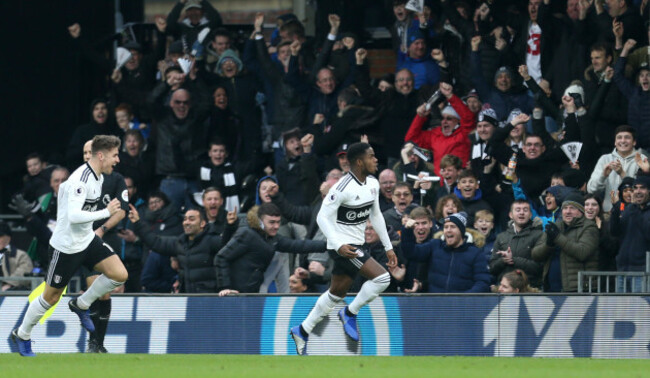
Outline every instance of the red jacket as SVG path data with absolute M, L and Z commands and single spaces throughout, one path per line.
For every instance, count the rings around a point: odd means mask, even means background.
M 443 136 L 440 126 L 428 131 L 423 131 L 422 127 L 429 118 L 416 115 L 411 124 L 405 137 L 405 141 L 411 141 L 415 143 L 420 147 L 433 150 L 433 162 L 435 169 L 435 174 L 440 176 L 440 161 L 442 157 L 448 154 L 452 154 L 460 158 L 465 166 L 468 161 L 470 156 L 471 144 L 469 137 L 470 132 L 475 128 L 476 121 L 475 116 L 465 104 L 454 94 L 448 101 L 460 117 L 460 126 L 454 130 L 450 136 Z

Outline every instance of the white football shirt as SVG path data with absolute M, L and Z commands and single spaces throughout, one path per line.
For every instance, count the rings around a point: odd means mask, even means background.
M 111 216 L 107 208 L 96 212 L 101 197 L 103 178 L 101 174 L 97 175 L 87 162 L 74 171 L 67 180 L 60 187 L 57 199 L 58 203 L 56 227 L 50 240 L 50 245 L 55 249 L 63 253 L 72 254 L 81 252 L 88 247 L 95 235 L 93 228 L 93 222 Z

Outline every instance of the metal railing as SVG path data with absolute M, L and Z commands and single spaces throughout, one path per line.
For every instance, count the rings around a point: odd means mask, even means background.
M 1 281 L 22 282 L 29 281 L 31 286 L 31 292 L 35 289 L 45 280 L 45 276 L 9 276 L 5 277 L 1 277 Z M 68 284 L 68 293 L 75 293 L 81 291 L 81 281 L 79 276 L 73 276 Z
M 650 292 L 650 251 L 646 251 L 646 262 L 645 271 L 641 272 L 605 271 L 578 271 L 578 293 L 584 293 L 586 288 L 586 293 L 603 293 L 620 292 L 624 293 L 628 292 L 628 277 L 633 279 L 636 277 L 641 280 L 641 292 L 646 293 Z M 622 277 L 622 287 L 618 286 L 619 277 Z M 613 286 L 614 291 L 610 291 L 610 286 Z

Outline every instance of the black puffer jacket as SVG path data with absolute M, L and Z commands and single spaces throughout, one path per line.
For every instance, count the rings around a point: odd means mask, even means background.
M 257 293 L 264 279 L 264 273 L 271 261 L 276 251 L 284 252 L 299 253 L 324 252 L 326 248 L 326 241 L 294 240 L 280 236 L 268 237 L 260 227 L 261 221 L 257 214 L 258 207 L 254 207 L 247 213 L 248 227 L 241 227 L 229 242 L 219 251 L 214 260 L 217 272 L 217 288 L 222 289 L 233 289 L 243 293 Z
M 181 291 L 187 293 L 214 293 L 216 288 L 216 277 L 212 262 L 214 256 L 223 245 L 221 236 L 213 232 L 211 227 L 206 227 L 206 229 L 191 240 L 184 234 L 178 237 L 170 236 L 158 236 L 146 230 L 147 226 L 142 221 L 134 224 L 134 231 L 144 242 L 161 255 L 174 256 L 178 259 L 180 267 L 179 274 L 179 280 L 181 284 Z

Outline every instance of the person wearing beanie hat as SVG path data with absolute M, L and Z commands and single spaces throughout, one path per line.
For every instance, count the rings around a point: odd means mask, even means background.
M 480 99 L 476 90 L 477 89 L 471 89 L 466 96 L 465 96 L 461 99 L 467 104 L 470 109 L 474 114 L 478 114 L 481 110 L 483 106 L 483 104 Z
M 561 174 L 565 184 L 567 187 L 574 188 L 581 191 L 581 192 L 585 192 L 586 190 L 587 177 L 583 171 L 576 169 L 565 169 Z
M 622 181 L 618 188 L 617 198 L 616 199 L 621 201 L 626 204 L 632 203 L 632 199 L 634 190 L 634 186 L 635 178 L 629 177 L 625 177 Z M 619 202 L 614 200 L 614 197 L 612 197 L 612 203 Z
M 640 150 L 636 149 L 637 142 L 636 137 L 636 130 L 627 125 L 623 125 L 616 128 L 614 141 L 615 147 L 611 153 L 600 156 L 592 173 L 587 185 L 587 191 L 590 193 L 597 193 L 604 192 L 603 210 L 607 212 L 611 210 L 612 204 L 609 193 L 617 188 L 625 177 L 635 177 L 639 172 L 639 166 L 636 161 L 636 156 L 638 153 L 642 161 L 647 158 Z
M 642 272 L 646 270 L 646 251 L 650 250 L 650 242 L 648 242 L 647 231 L 650 227 L 650 176 L 640 175 L 634 181 L 634 190 L 632 203 L 621 206 L 613 206 L 610 217 L 610 228 L 612 236 L 617 237 L 620 241 L 620 245 L 616 259 L 617 271 L 629 271 Z M 642 288 L 641 277 L 622 277 L 617 277 L 616 292 L 641 292 Z
M 401 247 L 408 262 L 426 263 L 428 267 L 428 293 L 449 293 L 460 292 L 473 293 L 488 292 L 491 277 L 488 271 L 486 255 L 476 245 L 465 239 L 465 234 L 467 222 L 467 215 L 463 212 L 452 214 L 444 218 L 443 235 L 440 239 L 433 239 L 424 243 L 416 244 L 416 238 L 413 229 L 416 221 L 410 218 L 402 228 L 401 233 L 402 238 Z
M 497 116 L 493 109 L 489 108 L 485 108 L 478 113 L 478 119 L 476 131 L 470 134 L 470 141 L 472 142 L 472 146 L 470 159 L 471 163 L 471 168 L 476 172 L 481 172 L 485 166 L 491 164 L 491 157 L 486 152 L 487 145 L 499 123 L 498 124 Z
M 578 192 L 567 195 L 562 204 L 562 218 L 546 225 L 545 232 L 542 236 L 539 243 L 532 249 L 532 258 L 536 261 L 545 264 L 544 271 L 544 292 L 578 292 L 578 281 L 577 276 L 579 271 L 594 271 L 598 269 L 598 262 L 600 233 L 594 221 L 584 216 L 584 196 Z
M 484 70 L 481 60 L 481 54 L 479 47 L 481 40 L 480 35 L 472 38 L 471 44 L 470 67 L 471 73 L 470 78 L 480 97 L 484 103 L 489 103 L 498 116 L 499 121 L 505 120 L 508 114 L 512 109 L 517 108 L 528 114 L 532 111 L 535 105 L 535 101 L 533 97 L 528 95 L 526 90 L 521 90 L 520 86 L 513 86 L 513 74 L 511 69 L 506 66 L 500 67 L 495 74 L 492 81 L 483 75 Z M 527 31 L 522 34 L 527 34 Z
M 235 76 L 243 70 L 243 63 L 234 51 L 230 49 L 226 49 L 221 55 L 217 63 L 217 73 L 222 76 L 227 78 L 231 78 Z
M 412 141 L 421 147 L 433 151 L 433 159 L 436 175 L 440 176 L 440 163 L 444 155 L 451 154 L 457 156 L 463 161 L 464 166 L 469 159 L 470 147 L 469 134 L 475 126 L 475 116 L 465 104 L 453 92 L 453 87 L 447 83 L 440 83 L 440 91 L 446 98 L 450 105 L 444 110 L 440 126 L 428 131 L 423 131 L 423 127 L 428 120 L 430 112 L 425 103 L 418 107 L 417 112 L 405 137 L 404 141 Z
M 429 85 L 434 86 L 438 84 L 440 77 L 440 72 L 438 64 L 430 57 L 426 36 L 417 29 L 409 34 L 407 40 L 407 50 L 406 54 L 398 53 L 397 72 L 405 68 L 413 73 L 415 81 L 414 89 L 419 89 L 424 85 Z

